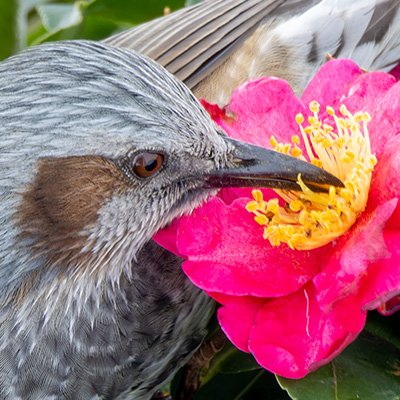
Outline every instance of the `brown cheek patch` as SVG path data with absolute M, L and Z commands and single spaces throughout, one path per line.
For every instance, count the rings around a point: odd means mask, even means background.
M 23 195 L 23 199 L 17 216 L 18 222 L 22 229 L 22 235 L 33 240 L 32 247 L 34 255 L 46 255 L 50 263 L 68 261 L 76 257 L 84 256 L 79 252 L 86 244 L 86 238 L 82 233 L 84 229 L 93 225 L 98 217 L 98 211 L 115 192 L 124 192 L 128 187 L 127 180 L 120 170 L 110 161 L 100 156 L 76 156 L 61 158 L 43 158 L 38 161 L 36 177 L 28 189 Z

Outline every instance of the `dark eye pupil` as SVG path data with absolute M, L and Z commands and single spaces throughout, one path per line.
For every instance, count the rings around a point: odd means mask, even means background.
M 150 172 L 154 170 L 157 166 L 157 162 L 156 160 L 152 160 L 148 162 L 147 162 L 145 166 L 145 169 Z

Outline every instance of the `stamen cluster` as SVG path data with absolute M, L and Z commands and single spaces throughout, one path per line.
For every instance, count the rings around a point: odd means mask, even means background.
M 365 112 L 350 113 L 343 104 L 340 108 L 340 116 L 336 115 L 332 107 L 327 107 L 326 111 L 332 122 L 324 123 L 319 119 L 320 105 L 314 100 L 310 105 L 311 116 L 307 120 L 308 124 L 304 126 L 304 117 L 301 113 L 295 117 L 300 130 L 301 138 L 297 135 L 293 136 L 291 145 L 279 143 L 272 135 L 270 142 L 274 150 L 309 162 L 337 176 L 344 184 L 344 188 L 329 187 L 328 193 L 316 193 L 306 186 L 299 175 L 298 181 L 301 191 L 297 192 L 293 191 L 275 190 L 281 199 L 276 198 L 265 201 L 261 190 L 254 190 L 252 194 L 254 199 L 247 204 L 246 209 L 255 214 L 255 221 L 264 227 L 263 237 L 275 246 L 285 243 L 293 249 L 308 250 L 323 246 L 348 231 L 365 208 L 367 203 L 372 173 L 377 159 L 372 155 L 367 125 L 370 120 L 369 114 Z M 305 156 L 299 146 L 302 140 L 304 144 Z

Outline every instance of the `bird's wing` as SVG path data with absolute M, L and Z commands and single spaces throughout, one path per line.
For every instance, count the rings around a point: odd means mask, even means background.
M 279 9 L 278 15 L 300 13 L 320 0 L 207 0 L 200 4 L 183 9 L 113 36 L 105 40 L 108 44 L 135 50 L 150 57 L 165 67 L 172 73 L 192 88 L 210 74 L 227 59 L 237 46 L 245 40 L 267 16 L 275 16 L 275 11 Z
M 340 58 L 351 58 L 367 69 L 390 69 L 400 61 L 400 0 L 213 0 L 207 0 L 199 5 L 187 8 L 121 33 L 106 40 L 109 44 L 136 50 L 149 56 L 164 66 L 192 89 L 196 96 L 225 105 L 233 89 L 248 79 L 269 75 L 281 77 L 289 81 L 297 92 L 301 92 L 313 74 L 326 59 L 327 54 Z
M 354 60 L 365 69 L 388 70 L 394 67 L 400 61 L 400 0 L 322 0 L 316 5 L 309 8 L 306 12 L 292 16 L 284 21 L 274 26 L 267 33 L 263 33 L 260 38 L 264 46 L 264 57 L 268 57 L 277 42 L 286 48 L 290 48 L 292 62 L 298 61 L 301 66 L 303 76 L 309 78 L 323 61 L 324 57 L 329 54 L 336 58 L 350 58 Z

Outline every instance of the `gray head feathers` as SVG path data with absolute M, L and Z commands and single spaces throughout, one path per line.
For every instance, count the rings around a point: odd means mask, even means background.
M 103 269 L 117 276 L 115 269 L 125 268 L 141 247 L 160 228 L 177 216 L 192 209 L 212 192 L 199 191 L 199 182 L 192 178 L 191 171 L 207 171 L 225 164 L 230 151 L 219 130 L 186 87 L 154 62 L 133 52 L 87 41 L 48 44 L 27 50 L 0 64 L 0 182 L 1 196 L 0 211 L 3 221 L 0 237 L 0 277 L 14 283 L 33 269 L 45 267 L 51 270 L 55 264 L 72 264 L 74 269 L 85 270 L 85 265 L 90 264 L 90 273 Z M 121 160 L 129 163 L 138 151 L 161 151 L 168 161 L 156 179 L 142 180 L 124 176 L 120 168 Z M 49 262 L 49 254 L 58 256 Z M 76 220 L 72 227 L 70 220 Z M 92 258 L 89 264 L 87 256 Z

